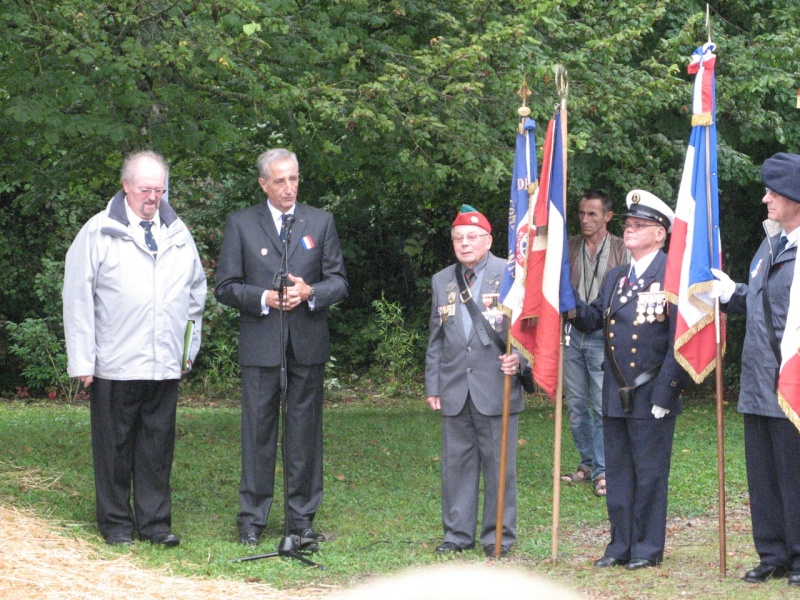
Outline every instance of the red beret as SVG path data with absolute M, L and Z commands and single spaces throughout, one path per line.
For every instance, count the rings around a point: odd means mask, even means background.
M 470 205 L 462 205 L 462 206 L 455 220 L 453 221 L 452 226 L 455 227 L 461 225 L 474 225 L 482 228 L 491 234 L 492 228 L 487 218 Z

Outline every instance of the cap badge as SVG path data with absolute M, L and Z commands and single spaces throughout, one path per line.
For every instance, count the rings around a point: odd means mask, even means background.
M 640 201 L 640 196 L 638 193 L 634 193 L 631 197 L 631 202 L 634 204 L 638 204 Z
M 479 222 L 479 218 L 476 216 L 472 216 L 470 219 L 470 221 L 474 224 L 478 224 Z

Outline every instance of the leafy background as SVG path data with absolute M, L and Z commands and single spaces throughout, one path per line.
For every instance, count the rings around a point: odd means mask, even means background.
M 64 252 L 84 221 L 102 208 L 119 187 L 119 167 L 126 152 L 154 147 L 171 163 L 170 201 L 194 231 L 212 286 L 225 215 L 260 200 L 254 163 L 258 153 L 271 146 L 289 146 L 301 161 L 301 200 L 333 211 L 343 244 L 352 294 L 332 314 L 338 373 L 367 373 L 384 368 L 375 300 L 400 306 L 405 334 L 402 352 L 422 363 L 430 275 L 453 259 L 446 232 L 458 205 L 469 202 L 487 214 L 496 229 L 495 250 L 502 255 L 519 88 L 524 76 L 533 92 L 529 104 L 541 129 L 550 118 L 556 98 L 553 76 L 555 66 L 563 63 L 569 74 L 570 145 L 569 197 L 575 200 L 586 186 L 609 190 L 621 210 L 626 191 L 642 186 L 674 204 L 690 127 L 691 81 L 685 69 L 692 50 L 706 40 L 705 3 L 689 0 L 642 2 L 603 0 L 530 1 L 304 0 L 124 0 L 104 2 L 6 0 L 0 4 L 0 137 L 5 155 L 0 164 L 0 322 L 18 325 L 0 329 L 1 389 L 23 393 L 64 388 L 41 355 L 31 367 L 31 330 L 52 356 L 62 358 L 60 289 Z M 719 53 L 717 84 L 720 180 L 724 265 L 740 281 L 762 233 L 757 224 L 763 217 L 759 164 L 776 151 L 798 151 L 800 127 L 795 101 L 800 75 L 796 51 L 800 4 L 786 0 L 711 1 L 712 36 Z M 194 376 L 208 384 L 219 366 L 230 367 L 237 315 L 209 300 L 204 328 L 205 346 Z M 732 322 L 728 347 L 728 381 L 734 383 L 742 329 Z

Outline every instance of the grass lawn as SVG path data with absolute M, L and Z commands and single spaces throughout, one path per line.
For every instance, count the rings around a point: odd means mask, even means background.
M 143 567 L 167 567 L 175 574 L 245 581 L 263 581 L 283 590 L 308 586 L 348 586 L 376 574 L 393 573 L 410 567 L 447 561 L 432 552 L 441 539 L 439 476 L 440 416 L 427 408 L 422 397 L 394 402 L 365 392 L 357 399 L 329 400 L 325 413 L 325 499 L 314 526 L 330 538 L 313 558 L 328 567 L 323 572 L 283 558 L 232 564 L 231 560 L 248 554 L 237 542 L 235 523 L 240 457 L 238 411 L 234 403 L 213 407 L 188 402 L 179 406 L 177 443 L 173 475 L 173 529 L 183 540 L 177 549 L 164 549 L 137 542 L 131 550 L 106 548 L 95 525 L 88 407 L 16 402 L 0 402 L 0 504 L 32 508 L 39 514 L 64 525 L 66 533 L 93 542 L 102 556 L 131 553 Z M 740 418 L 731 406 L 726 408 L 726 470 L 728 513 L 728 578 L 721 578 L 718 572 L 715 410 L 711 398 L 688 398 L 677 426 L 671 478 L 667 553 L 663 566 L 633 573 L 612 569 L 599 572 L 590 561 L 602 555 L 608 536 L 604 500 L 594 497 L 590 484 L 562 488 L 559 562 L 551 562 L 552 476 L 554 406 L 534 398 L 521 416 L 518 455 L 519 496 L 518 541 L 507 564 L 551 577 L 593 598 L 635 598 L 792 597 L 784 579 L 756 587 L 740 581 L 741 573 L 758 562 L 750 537 Z M 270 522 L 255 553 L 272 552 L 283 532 L 282 490 L 278 487 Z M 562 470 L 575 468 L 578 460 L 564 416 Z M 454 559 L 463 563 L 484 563 L 483 553 L 479 549 Z

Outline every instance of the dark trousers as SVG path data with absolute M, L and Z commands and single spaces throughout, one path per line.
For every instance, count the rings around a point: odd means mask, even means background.
M 744 414 L 745 453 L 754 543 L 762 563 L 800 571 L 800 433 L 788 419 Z
M 287 370 L 288 374 L 285 452 L 282 456 L 287 477 L 288 508 L 286 512 L 289 529 L 301 529 L 312 526 L 314 517 L 322 502 L 323 490 L 323 467 L 322 418 L 324 365 L 301 365 L 296 360 L 290 346 L 287 352 Z M 260 534 L 266 526 L 274 495 L 274 485 L 280 422 L 280 367 L 242 367 L 242 470 L 239 493 L 240 512 L 236 519 L 239 533 L 250 531 Z
M 669 476 L 673 439 L 676 421 L 676 417 L 666 417 L 662 419 L 630 419 L 603 417 L 606 460 L 607 495 L 607 506 L 611 529 L 611 540 L 604 555 L 624 560 L 642 558 L 659 563 L 663 558 L 665 542 Z
M 120 535 L 133 536 L 136 530 L 145 538 L 171 530 L 171 491 L 169 482 L 174 451 L 178 380 L 154 381 L 119 381 L 94 378 L 91 386 L 91 432 L 96 495 L 96 513 L 99 529 L 106 538 Z M 133 511 L 130 503 L 133 484 Z

